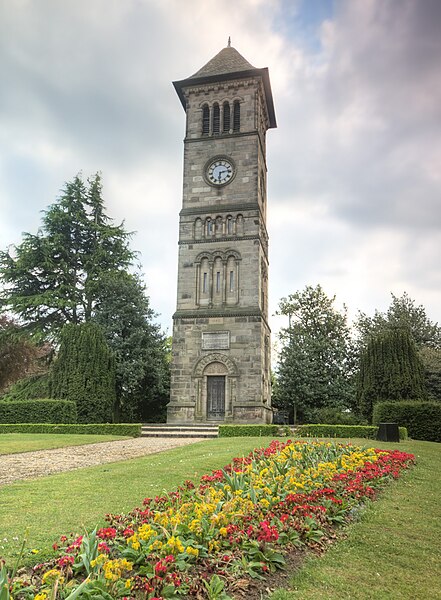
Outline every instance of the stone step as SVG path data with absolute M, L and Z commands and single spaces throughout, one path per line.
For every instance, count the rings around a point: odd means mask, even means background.
M 141 429 L 141 437 L 182 437 L 189 438 L 193 437 L 198 438 L 214 438 L 218 437 L 218 426 L 210 424 L 190 425 L 170 424 L 172 425 L 162 424 L 144 424 Z

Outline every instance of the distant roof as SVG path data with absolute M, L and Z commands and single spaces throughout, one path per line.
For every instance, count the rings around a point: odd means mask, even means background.
M 241 71 L 246 71 L 255 68 L 234 48 L 230 46 L 224 48 L 215 56 L 193 75 L 190 77 L 192 78 L 230 73 Z
M 249 63 L 236 49 L 229 45 L 224 48 L 198 71 L 188 78 L 183 80 L 172 82 L 184 108 L 186 111 L 186 103 L 183 88 L 208 83 L 212 83 L 234 79 L 239 79 L 258 76 L 262 77 L 269 117 L 270 124 L 270 128 L 277 127 L 271 88 L 269 77 L 268 68 L 256 68 Z

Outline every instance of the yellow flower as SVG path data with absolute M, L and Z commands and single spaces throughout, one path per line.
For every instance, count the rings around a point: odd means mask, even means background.
M 198 557 L 199 553 L 199 550 L 190 546 L 187 546 L 186 550 L 185 548 L 185 551 L 188 555 Z
M 59 570 L 55 569 L 51 569 L 44 574 L 42 578 L 43 583 L 54 583 L 58 579 L 60 583 L 64 583 L 64 577 L 61 576 L 61 572 Z
M 48 597 L 46 593 L 44 592 L 40 592 L 42 593 L 38 593 L 34 598 L 34 600 L 47 600 Z
M 226 537 L 228 532 L 226 527 L 223 527 L 219 529 L 219 532 L 221 536 Z

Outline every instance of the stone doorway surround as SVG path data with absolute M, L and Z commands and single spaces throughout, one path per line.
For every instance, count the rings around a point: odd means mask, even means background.
M 208 377 L 213 376 L 225 376 L 225 411 L 224 420 L 227 421 L 231 420 L 233 416 L 233 407 L 236 401 L 238 370 L 236 365 L 232 359 L 228 356 L 220 353 L 211 353 L 198 360 L 193 370 L 192 376 L 194 387 L 196 394 L 195 421 L 206 422 L 209 418 L 207 413 L 208 393 Z

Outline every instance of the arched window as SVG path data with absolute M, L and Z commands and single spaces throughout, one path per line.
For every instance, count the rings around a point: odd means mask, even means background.
M 233 107 L 233 131 L 237 132 L 240 131 L 240 105 L 239 101 L 235 101 Z
M 224 132 L 228 133 L 230 129 L 230 120 L 231 122 L 230 115 L 230 106 L 228 102 L 223 103 L 223 132 Z
M 226 222 L 226 231 L 227 235 L 231 235 L 233 232 L 233 220 L 231 216 L 228 216 Z
M 213 222 L 211 218 L 207 218 L 206 221 L 206 236 L 208 237 L 212 235 L 213 233 Z
M 220 110 L 219 106 L 216 102 L 213 106 L 213 133 L 215 134 L 220 132 Z
M 202 111 L 202 134 L 209 134 L 210 113 L 209 107 L 208 105 L 204 105 Z
M 195 220 L 194 227 L 194 238 L 197 239 L 197 240 L 202 238 L 202 222 L 200 218 L 198 218 Z

